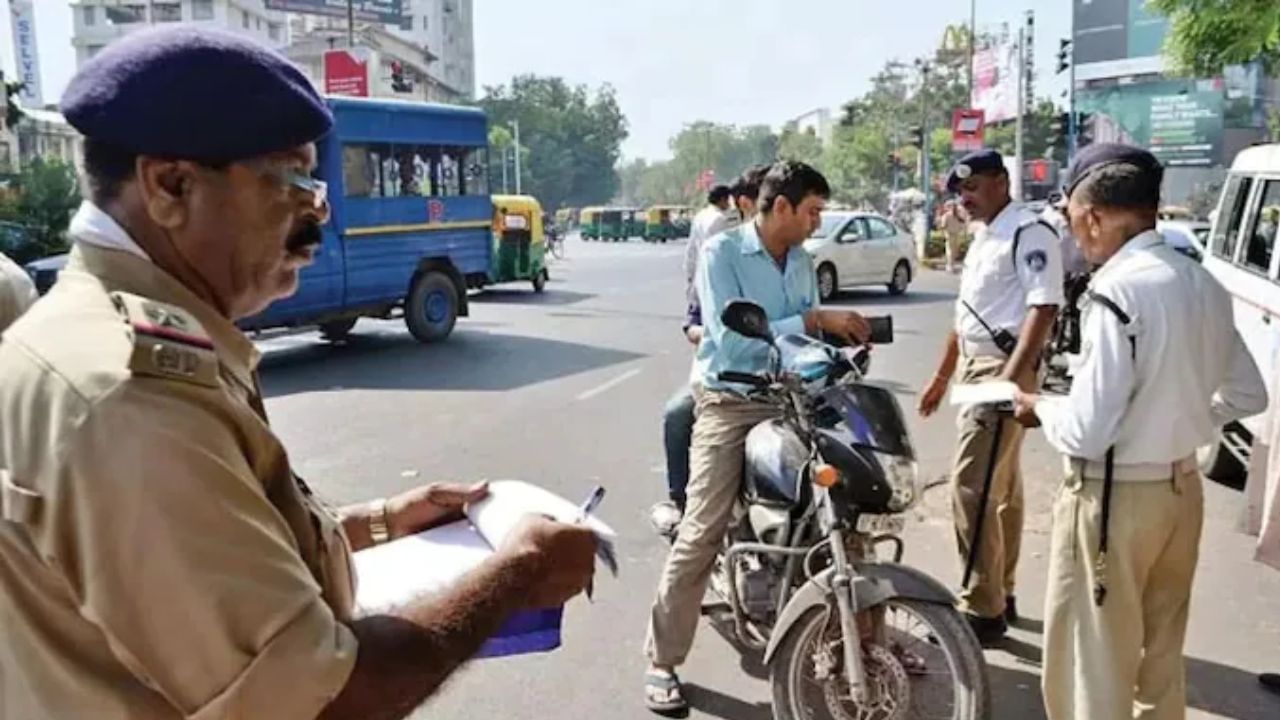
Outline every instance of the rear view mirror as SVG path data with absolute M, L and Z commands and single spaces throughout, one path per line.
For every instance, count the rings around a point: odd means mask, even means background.
M 743 336 L 772 343 L 773 337 L 765 311 L 758 304 L 745 300 L 733 300 L 727 303 L 721 315 L 721 320 L 725 326 Z

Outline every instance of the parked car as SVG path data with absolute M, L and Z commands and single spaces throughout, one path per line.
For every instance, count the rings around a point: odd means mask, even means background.
M 32 261 L 23 267 L 31 278 L 39 294 L 44 295 L 52 286 L 56 280 L 59 273 L 66 264 L 69 255 L 64 253 Z
M 1224 322 L 1233 322 L 1267 382 L 1271 383 L 1277 358 L 1274 349 L 1280 346 L 1280 255 L 1274 251 L 1280 227 L 1280 143 L 1247 148 L 1237 156 L 1224 185 L 1204 254 L 1203 265 L 1233 297 L 1233 318 L 1223 318 Z M 1225 426 L 1217 443 L 1201 450 L 1199 459 L 1203 473 L 1212 479 L 1237 485 L 1242 484 L 1248 469 L 1253 438 L 1262 432 L 1265 415 L 1258 415 Z M 1268 390 L 1274 395 L 1280 388 L 1272 386 Z
M 1166 244 L 1183 254 L 1199 262 L 1203 258 L 1211 230 L 1210 222 L 1191 220 L 1162 220 L 1157 223 L 1157 229 L 1163 237 Z
M 906 292 L 917 271 L 916 249 L 914 239 L 883 216 L 862 212 L 823 212 L 821 224 L 804 246 L 814 259 L 820 296 L 823 301 L 831 300 L 841 289 L 871 285 L 885 285 L 891 294 L 898 295 Z

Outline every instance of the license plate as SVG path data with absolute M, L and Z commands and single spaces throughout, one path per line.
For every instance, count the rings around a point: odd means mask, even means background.
M 886 515 L 862 514 L 857 518 L 856 529 L 859 533 L 874 535 L 899 535 L 905 530 L 905 517 L 901 515 Z

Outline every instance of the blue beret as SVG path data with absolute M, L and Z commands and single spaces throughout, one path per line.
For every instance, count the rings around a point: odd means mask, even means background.
M 985 149 L 973 152 L 961 158 L 952 168 L 947 176 L 946 187 L 949 192 L 955 192 L 960 183 L 973 175 L 978 174 L 1006 171 L 1002 156 L 996 150 Z
M 1079 152 L 1072 163 L 1068 175 L 1069 181 L 1064 194 L 1068 199 L 1076 187 L 1093 172 L 1103 167 L 1116 164 L 1125 164 L 1132 165 L 1142 170 L 1163 174 L 1163 167 L 1155 156 L 1146 150 L 1137 147 L 1116 143 L 1099 143 L 1089 145 Z
M 304 75 L 283 56 L 246 38 L 224 32 L 180 26 L 134 32 L 112 44 L 92 59 L 71 79 L 60 104 L 67 121 L 85 136 L 133 153 L 221 164 L 288 149 L 314 141 L 326 134 L 333 125 L 332 113 Z

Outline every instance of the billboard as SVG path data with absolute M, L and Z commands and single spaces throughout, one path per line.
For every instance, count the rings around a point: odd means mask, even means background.
M 14 44 L 17 80 L 23 84 L 23 88 L 18 96 L 21 105 L 30 108 L 38 108 L 43 105 L 33 1 L 29 0 L 10 0 L 11 26 Z
M 369 97 L 369 72 L 371 52 L 365 48 L 341 49 L 325 51 L 323 59 L 324 71 L 324 92 L 328 94 L 361 97 Z
M 1017 42 L 1011 41 L 979 50 L 974 55 L 972 109 L 983 111 L 987 123 L 998 123 L 1016 118 L 1019 105 L 1019 68 L 1020 50 Z
M 404 0 L 351 0 L 355 18 L 363 21 L 394 25 L 401 25 L 404 20 Z M 265 7 L 270 10 L 323 15 L 347 18 L 349 0 L 265 0 Z
M 1168 167 L 1209 167 L 1221 164 L 1224 123 L 1224 94 L 1220 83 L 1189 80 L 1171 80 L 1091 89 L 1078 91 L 1076 101 L 1078 110 L 1091 114 L 1088 128 L 1095 142 L 1123 142 L 1147 148 Z
M 1073 14 L 1074 60 L 1079 65 L 1159 56 L 1168 30 L 1168 18 L 1147 8 L 1145 0 L 1073 0 Z

